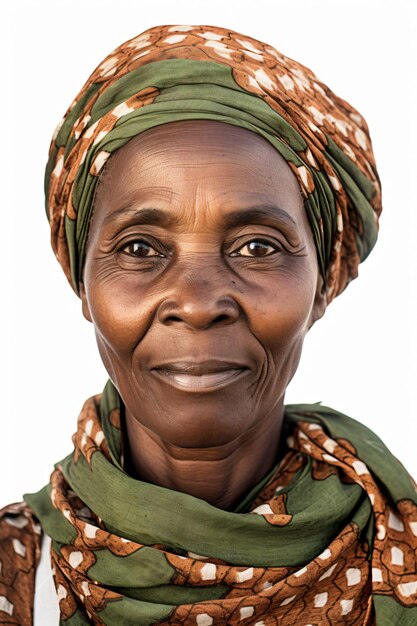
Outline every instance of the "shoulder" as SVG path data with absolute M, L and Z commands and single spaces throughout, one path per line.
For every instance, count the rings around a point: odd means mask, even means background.
M 35 579 L 36 569 L 40 558 L 41 548 L 41 526 L 29 506 L 24 502 L 9 505 L 0 510 L 0 610 L 8 616 L 8 623 L 28 626 L 32 624 Z

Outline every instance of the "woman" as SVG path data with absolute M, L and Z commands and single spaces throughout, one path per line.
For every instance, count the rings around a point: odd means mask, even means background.
M 305 335 L 333 298 L 343 291 L 375 244 L 381 204 L 380 187 L 366 122 L 351 106 L 336 96 L 307 69 L 253 38 L 217 27 L 165 26 L 152 28 L 119 47 L 100 64 L 72 104 L 53 139 L 46 174 L 46 200 L 54 250 L 74 290 L 81 298 L 84 316 L 94 324 L 100 354 L 111 378 L 101 395 L 88 399 L 81 411 L 72 454 L 57 464 L 47 487 L 1 512 L 0 618 L 4 623 L 31 624 L 47 603 L 64 624 L 316 624 L 411 625 L 417 621 L 417 508 L 414 482 L 376 436 L 358 422 L 322 405 L 283 405 L 286 388 L 297 368 Z M 56 598 L 45 587 L 54 578 Z

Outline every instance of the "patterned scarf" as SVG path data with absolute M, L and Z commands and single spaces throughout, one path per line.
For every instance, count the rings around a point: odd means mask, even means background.
M 66 626 L 89 624 L 114 626 L 160 624 L 199 626 L 235 624 L 292 626 L 296 624 L 326 626 L 346 625 L 409 626 L 417 624 L 417 498 L 413 481 L 376 435 L 354 420 L 321 405 L 287 405 L 283 432 L 288 446 L 276 467 L 250 492 L 233 512 L 221 510 L 195 497 L 136 480 L 123 471 L 120 398 L 110 382 L 102 394 L 86 401 L 79 418 L 74 452 L 55 466 L 50 483 L 38 493 L 24 496 L 46 534 L 52 538 L 51 557 L 62 622 Z M 18 507 L 2 513 L 9 522 L 11 561 L 14 549 L 27 549 L 27 561 L 20 574 L 20 588 L 0 587 L 11 607 L 17 599 L 12 624 L 31 624 L 24 619 L 22 597 L 27 598 L 29 614 L 34 589 L 24 583 L 36 561 L 27 538 L 29 510 Z
M 357 275 L 359 263 L 365 259 L 376 242 L 381 204 L 381 191 L 367 123 L 351 105 L 337 96 L 306 67 L 287 57 L 268 44 L 224 28 L 203 26 L 156 26 L 118 47 L 95 70 L 74 100 L 53 136 L 45 178 L 46 208 L 50 223 L 53 248 L 74 290 L 78 293 L 83 268 L 96 184 L 108 158 L 133 137 L 152 127 L 179 120 L 207 119 L 239 126 L 264 137 L 284 158 L 298 180 L 316 246 L 320 270 L 324 280 L 328 303 Z

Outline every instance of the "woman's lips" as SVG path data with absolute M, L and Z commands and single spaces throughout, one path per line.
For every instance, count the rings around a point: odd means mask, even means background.
M 174 387 L 190 391 L 202 391 L 217 390 L 230 384 L 249 372 L 249 368 L 231 368 L 226 370 L 208 372 L 200 374 L 190 373 L 166 369 L 156 369 L 152 370 L 158 377 Z

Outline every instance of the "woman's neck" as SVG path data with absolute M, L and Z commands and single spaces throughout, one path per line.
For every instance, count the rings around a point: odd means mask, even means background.
M 281 446 L 280 442 L 284 413 L 283 401 L 264 420 L 232 442 L 215 447 L 205 448 L 189 448 L 177 446 L 163 440 L 126 412 L 125 468 L 134 477 L 153 484 L 185 493 L 204 500 L 217 507 L 227 510 L 233 510 L 249 490 L 261 480 L 277 463 Z

